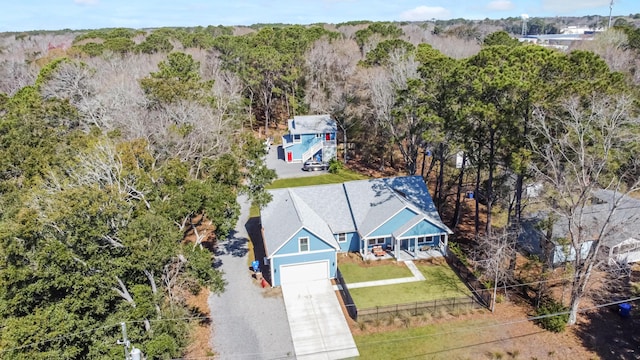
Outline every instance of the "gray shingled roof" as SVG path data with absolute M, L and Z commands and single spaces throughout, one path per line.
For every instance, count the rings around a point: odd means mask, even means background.
M 322 185 L 294 188 L 297 195 L 305 202 L 312 205 L 314 211 L 323 219 L 324 219 L 334 234 L 352 232 L 357 231 L 352 217 L 343 184 L 329 184 L 327 185 Z
M 403 209 L 405 205 L 387 185 L 382 179 L 371 179 L 358 181 L 348 182 L 344 184 L 346 189 L 353 214 L 358 230 L 362 236 L 366 236 L 382 224 L 388 219 Z
M 265 245 L 267 254 L 271 255 L 303 227 L 303 226 L 335 247 L 339 247 L 332 234 L 357 231 L 365 236 L 404 208 L 410 208 L 418 214 L 401 229 L 403 233 L 423 219 L 426 219 L 450 234 L 451 232 L 442 222 L 432 202 L 431 197 L 424 182 L 420 176 L 412 177 L 402 177 L 353 181 L 342 184 L 335 184 L 299 187 L 286 189 L 270 190 L 273 199 L 262 211 L 262 223 L 264 230 Z
M 281 246 L 302 228 L 302 222 L 294 205 L 288 189 L 269 190 L 272 196 L 272 200 L 266 207 L 261 210 L 261 220 L 264 231 L 264 244 L 266 254 L 270 255 Z
M 602 202 L 584 208 L 581 221 L 583 228 L 592 232 L 586 234 L 586 240 L 593 240 L 601 229 L 612 208 L 612 204 L 617 201 L 617 207 L 610 220 L 603 242 L 604 246 L 610 247 L 630 238 L 640 239 L 640 200 L 625 196 L 621 198 L 622 193 L 601 189 L 592 191 L 592 196 Z M 539 230 L 535 228 L 536 224 L 547 216 L 547 212 L 540 212 L 531 215 L 528 219 L 523 220 L 522 228 L 523 234 L 519 239 L 529 252 L 540 253 L 539 240 L 544 234 Z M 553 226 L 553 238 L 567 237 L 569 232 L 568 223 L 565 218 L 559 218 Z
M 354 181 L 345 184 L 358 230 L 363 236 L 372 232 L 386 220 L 403 209 L 408 208 L 416 212 L 425 214 L 424 218 L 441 228 L 447 233 L 451 233 L 447 226 L 442 222 L 424 182 L 420 176 L 390 178 Z
M 293 199 L 298 214 L 305 228 L 309 231 L 325 241 L 335 248 L 339 250 L 339 245 L 334 237 L 332 230 L 329 227 L 328 223 L 314 211 L 310 205 L 301 199 L 298 195 L 298 193 L 289 189 L 291 198 Z
M 331 115 L 314 115 L 296 116 L 291 120 L 289 120 L 289 132 L 292 134 L 302 134 L 325 133 L 337 132 L 337 126 L 335 121 L 329 116 Z

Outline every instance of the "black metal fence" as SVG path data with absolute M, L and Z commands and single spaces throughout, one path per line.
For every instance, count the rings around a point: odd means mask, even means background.
M 349 292 L 345 281 L 339 269 L 337 269 L 336 276 L 336 282 L 347 311 L 349 315 L 353 320 L 357 320 L 358 315 L 358 311 L 356 306 Z
M 444 312 L 454 314 L 458 311 L 464 309 L 471 309 L 479 307 L 483 307 L 483 305 L 478 303 L 473 297 L 458 297 L 428 301 L 400 304 L 385 306 L 379 306 L 374 308 L 360 309 L 358 312 L 358 318 L 362 321 L 369 321 L 378 320 L 387 316 L 400 316 L 404 314 L 412 316 L 417 316 L 427 313 L 436 314 L 439 312 Z
M 457 273 L 460 278 L 472 292 L 477 301 L 487 308 L 490 308 L 492 301 L 492 292 L 484 287 L 484 286 L 467 266 L 454 254 L 449 251 L 445 257 L 447 262 L 452 269 Z
M 408 313 L 415 316 L 428 312 L 433 313 L 440 311 L 445 311 L 449 313 L 454 313 L 463 308 L 475 308 L 479 307 L 490 308 L 492 301 L 492 292 L 483 285 L 472 272 L 455 254 L 448 252 L 445 258 L 448 264 L 457 274 L 460 278 L 470 290 L 473 295 L 468 297 L 460 297 L 392 305 L 358 310 L 339 269 L 336 274 L 336 282 L 347 311 L 350 317 L 354 320 L 366 320 L 377 319 L 381 316 L 392 314 L 393 315 L 399 315 L 403 313 Z

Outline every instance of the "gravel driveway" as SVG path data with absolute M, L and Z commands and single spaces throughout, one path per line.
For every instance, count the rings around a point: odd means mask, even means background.
M 212 333 L 212 347 L 218 359 L 294 359 L 295 354 L 283 298 L 279 289 L 263 289 L 252 279 L 247 261 L 248 243 L 246 224 L 248 224 L 249 204 L 246 196 L 239 196 L 238 201 L 241 206 L 241 213 L 235 231 L 228 240 L 219 244 L 216 253 L 216 264 L 225 272 L 224 277 L 227 282 L 225 290 L 221 295 L 210 295 L 209 304 L 213 320 Z
M 268 168 L 276 170 L 278 178 L 284 178 L 303 177 L 326 174 L 327 170 L 321 171 L 303 171 L 302 168 L 303 164 L 299 163 L 289 164 L 284 161 L 284 152 L 281 145 L 276 146 L 274 145 L 266 156 L 266 164 Z

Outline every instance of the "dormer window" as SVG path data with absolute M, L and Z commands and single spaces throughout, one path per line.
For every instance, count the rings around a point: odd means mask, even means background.
M 296 143 L 300 143 L 301 141 L 301 135 L 299 134 L 293 134 L 293 142 Z

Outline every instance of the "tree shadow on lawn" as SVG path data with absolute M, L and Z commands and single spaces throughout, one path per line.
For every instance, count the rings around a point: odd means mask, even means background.
M 458 276 L 452 269 L 451 272 L 441 269 L 437 268 L 431 271 L 424 271 L 427 272 L 422 274 L 426 277 L 426 281 L 430 281 L 433 286 L 439 288 L 439 291 L 447 290 L 448 291 L 455 292 L 468 293 L 469 291 L 462 280 Z
M 585 347 L 597 353 L 601 359 L 610 360 L 640 359 L 640 302 L 630 302 L 632 309 L 629 317 L 622 317 L 619 312 L 619 305 L 614 305 L 596 309 L 583 315 L 587 320 L 577 325 L 576 333 L 581 339 Z M 620 279 L 608 279 L 606 288 L 593 295 L 593 301 L 597 304 L 604 304 L 619 301 L 630 298 L 628 286 Z
M 585 347 L 593 351 L 597 352 L 601 359 L 609 360 L 630 359 L 638 359 L 640 356 L 638 349 L 640 349 L 640 313 L 636 310 L 631 312 L 631 316 L 626 318 L 622 317 L 618 314 L 618 306 L 613 306 L 606 308 L 601 308 L 585 315 L 589 319 L 577 328 L 576 333 L 581 339 Z

